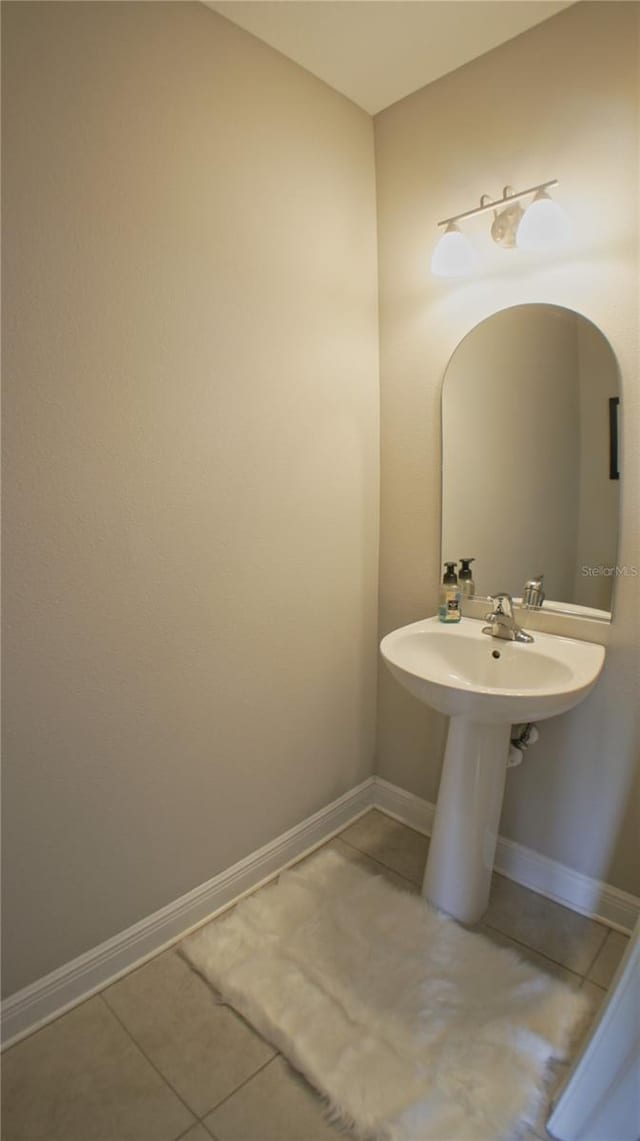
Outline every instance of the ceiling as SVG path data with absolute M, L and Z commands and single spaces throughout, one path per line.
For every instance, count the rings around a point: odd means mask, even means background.
M 568 0 L 369 0 L 203 0 L 210 8 L 242 27 L 329 84 L 372 115 L 569 6 Z

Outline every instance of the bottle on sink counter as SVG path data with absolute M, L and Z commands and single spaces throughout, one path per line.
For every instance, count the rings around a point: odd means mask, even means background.
M 456 623 L 460 621 L 461 615 L 460 593 L 456 571 L 457 562 L 444 562 L 445 571 L 440 592 L 440 598 L 438 615 L 441 622 L 450 623 Z
M 473 558 L 460 558 L 461 569 L 459 575 L 459 587 L 462 598 L 472 598 L 475 593 L 475 584 L 473 578 L 470 564 L 476 560 Z

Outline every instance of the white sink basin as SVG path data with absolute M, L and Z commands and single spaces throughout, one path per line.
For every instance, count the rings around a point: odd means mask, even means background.
M 416 697 L 451 718 L 423 887 L 425 898 L 465 923 L 477 923 L 487 906 L 502 803 L 512 724 L 545 719 L 567 711 L 584 699 L 596 683 L 604 664 L 605 648 L 595 644 L 536 632 L 534 643 L 507 642 L 482 633 L 483 622 L 464 617 L 458 624 L 444 625 L 436 616 L 393 631 L 382 640 L 381 653 L 394 676 Z
M 440 712 L 451 716 L 460 715 L 482 722 L 511 724 L 545 719 L 567 711 L 580 702 L 594 686 L 603 667 L 605 650 L 599 645 L 537 632 L 533 643 L 507 642 L 482 633 L 483 622 L 463 617 L 458 624 L 445 625 L 436 618 L 429 618 L 393 631 L 382 640 L 381 653 L 393 674 L 414 695 Z

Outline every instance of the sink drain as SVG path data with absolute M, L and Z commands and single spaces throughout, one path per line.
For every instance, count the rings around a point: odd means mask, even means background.
M 502 656 L 499 650 L 493 650 L 492 652 L 492 656 L 494 659 L 498 659 Z

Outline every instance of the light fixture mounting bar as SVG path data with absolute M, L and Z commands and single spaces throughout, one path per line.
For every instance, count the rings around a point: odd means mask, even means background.
M 446 226 L 472 217 L 477 216 L 497 208 L 503 208 L 507 205 L 536 192 L 542 190 L 558 185 L 558 179 L 553 179 L 516 193 L 505 194 L 503 197 L 491 202 L 483 204 L 473 209 L 448 218 L 438 222 L 437 227 Z

